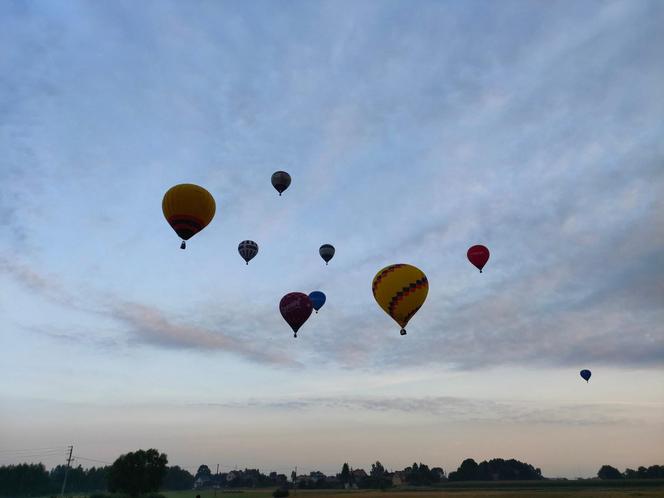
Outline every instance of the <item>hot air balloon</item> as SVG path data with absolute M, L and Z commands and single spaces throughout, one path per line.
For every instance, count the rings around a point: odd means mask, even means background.
M 294 333 L 294 337 L 297 337 L 297 332 L 310 316 L 312 311 L 312 302 L 306 294 L 298 292 L 294 292 L 285 295 L 281 300 L 279 307 L 281 315 L 290 326 Z
M 288 188 L 291 182 L 291 177 L 287 172 L 283 171 L 278 171 L 273 174 L 271 178 L 271 182 L 274 188 L 279 192 L 280 197 L 284 191 Z
M 166 219 L 178 236 L 183 239 L 180 249 L 186 249 L 185 241 L 192 237 L 208 225 L 214 217 L 216 209 L 215 200 L 209 192 L 200 186 L 192 184 L 179 184 L 169 189 L 163 197 L 162 206 L 163 213 Z
M 580 375 L 587 383 L 592 375 L 590 370 L 586 369 L 580 371 Z
M 257 243 L 253 241 L 249 240 L 245 240 L 240 243 L 238 247 L 238 251 L 241 256 L 246 262 L 248 266 L 249 261 L 254 258 L 257 254 L 259 249 Z
M 372 287 L 373 294 L 380 307 L 402 327 L 400 335 L 406 335 L 405 327 L 410 320 L 424 303 L 428 292 L 428 280 L 421 270 L 409 264 L 394 264 L 384 268 L 377 273 L 373 280 Z
M 482 270 L 489 258 L 490 254 L 488 248 L 482 245 L 474 245 L 467 250 L 467 256 L 470 262 L 479 269 L 480 273 L 482 273 Z
M 320 291 L 314 291 L 309 294 L 309 298 L 316 313 L 318 313 L 318 310 L 324 305 L 326 301 L 326 297 L 324 293 Z
M 319 249 L 319 253 L 322 258 L 326 263 L 326 266 L 329 262 L 333 257 L 335 253 L 335 248 L 330 244 L 323 244 Z

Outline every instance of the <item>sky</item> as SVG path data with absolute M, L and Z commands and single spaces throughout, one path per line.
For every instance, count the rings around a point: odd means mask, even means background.
M 200 465 L 285 471 L 338 473 L 343 462 L 365 470 L 378 459 L 389 469 L 400 469 L 416 461 L 454 471 L 463 459 L 517 458 L 542 469 L 544 476 L 593 476 L 604 463 L 623 468 L 664 463 L 664 62 L 664 3 L 657 1 L 320 1 L 62 2 L 42 0 L 0 2 L 0 465 L 25 461 L 61 464 L 68 444 L 83 466 L 104 464 L 131 450 L 154 447 L 168 454 L 169 462 L 194 471 Z M 372 298 L 371 281 L 378 270 L 392 263 L 412 263 L 427 274 L 430 294 L 404 335 Z M 217 200 L 216 218 L 182 250 L 160 211 L 163 193 L 178 182 L 202 184 Z M 277 306 L 287 292 L 323 290 L 328 301 L 294 339 Z M 492 255 L 482 275 L 465 259 L 469 245 L 489 246 Z M 293 182 L 281 198 L 269 183 L 276 170 L 288 170 Z M 247 267 L 236 249 L 245 238 L 259 243 L 259 254 Z M 317 252 L 323 242 L 336 246 L 335 258 L 326 267 Z M 589 384 L 578 376 L 584 367 L 594 372 Z

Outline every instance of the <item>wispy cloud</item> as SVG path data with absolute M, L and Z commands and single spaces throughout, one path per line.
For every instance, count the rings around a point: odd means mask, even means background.
M 242 409 L 250 409 L 254 408 L 296 411 L 323 409 L 334 409 L 365 412 L 399 412 L 417 415 L 434 416 L 448 422 L 515 423 L 582 426 L 587 425 L 606 425 L 639 423 L 645 420 L 656 420 L 663 407 L 644 404 L 561 403 L 522 401 L 501 401 L 455 397 L 440 396 L 419 398 L 409 397 L 387 398 L 370 397 L 306 398 L 233 401 L 222 403 L 209 403 L 202 406 Z
M 189 324 L 181 324 L 165 316 L 163 312 L 155 308 L 134 303 L 118 302 L 109 313 L 113 317 L 127 325 L 129 332 L 134 340 L 161 347 L 180 349 L 215 350 L 235 354 L 251 361 L 267 364 L 286 366 L 292 366 L 298 364 L 281 349 L 267 347 L 261 342 L 253 342 L 239 331 L 237 336 L 232 336 L 228 333 Z
M 74 311 L 89 313 L 102 317 L 109 318 L 119 326 L 116 332 L 124 332 L 129 335 L 129 340 L 154 346 L 175 349 L 186 349 L 220 351 L 237 355 L 250 361 L 278 366 L 293 366 L 299 363 L 290 357 L 280 348 L 275 346 L 267 347 L 262 342 L 249 340 L 253 334 L 237 330 L 237 335 L 208 328 L 188 322 L 180 323 L 158 308 L 133 302 L 124 301 L 118 298 L 97 292 L 88 293 L 84 295 L 69 291 L 56 276 L 42 274 L 25 264 L 2 258 L 0 262 L 0 274 L 7 274 L 26 288 L 55 304 Z M 55 340 L 69 342 L 82 340 L 77 334 L 50 328 L 39 328 L 38 332 Z M 92 341 L 97 345 L 103 344 L 109 347 L 117 347 L 118 341 L 108 339 Z M 34 327 L 30 327 L 32 331 L 37 331 Z

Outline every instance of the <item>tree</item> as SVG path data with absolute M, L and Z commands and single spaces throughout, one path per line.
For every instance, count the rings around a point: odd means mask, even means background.
M 378 461 L 376 461 L 376 463 L 372 465 L 370 473 L 371 477 L 377 479 L 381 479 L 385 474 L 386 473 L 384 468 L 382 464 Z
M 433 482 L 436 483 L 441 481 L 445 479 L 445 474 L 444 470 L 440 467 L 435 467 L 431 469 L 431 474 L 433 478 Z
M 531 465 L 514 459 L 505 460 L 501 458 L 498 458 L 487 461 L 482 461 L 479 465 L 472 459 L 468 459 L 464 460 L 456 472 L 451 472 L 448 477 L 450 481 L 468 481 L 513 480 L 538 480 L 543 479 L 539 468 L 535 468 Z
M 627 468 L 623 474 L 624 478 L 627 479 L 638 479 L 638 473 L 637 471 L 633 469 Z
M 192 489 L 194 482 L 194 476 L 188 471 L 177 466 L 168 467 L 168 468 L 165 474 L 162 485 L 162 489 L 169 490 L 187 490 Z
M 609 465 L 603 465 L 600 469 L 597 474 L 600 479 L 620 479 L 623 477 L 619 470 Z
M 49 492 L 50 483 L 49 474 L 42 463 L 36 464 L 21 463 L 23 464 L 4 466 L 0 467 L 0 494 L 7 496 L 28 496 L 43 495 Z
M 450 481 L 460 481 L 475 480 L 478 469 L 478 464 L 471 458 L 464 460 L 461 464 L 459 468 L 455 472 L 451 472 L 448 477 Z
M 297 475 L 295 470 L 294 469 L 291 473 L 291 480 L 294 486 L 296 481 Z
M 658 465 L 654 465 L 647 468 L 647 478 L 656 479 L 660 479 L 664 478 L 664 466 Z
M 123 492 L 135 497 L 142 493 L 152 492 L 158 490 L 166 473 L 167 456 L 155 449 L 139 450 L 122 455 L 111 465 L 108 475 L 108 487 L 110 492 Z
M 206 479 L 210 479 L 212 475 L 210 468 L 206 465 L 200 465 L 196 473 L 195 478 L 196 479 L 202 478 Z
M 350 484 L 350 471 L 348 463 L 344 463 L 339 477 L 341 482 L 343 485 Z

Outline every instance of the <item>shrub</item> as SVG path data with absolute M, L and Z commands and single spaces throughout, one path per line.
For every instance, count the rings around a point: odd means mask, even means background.
M 288 497 L 289 495 L 289 490 L 287 489 L 278 489 L 273 492 L 273 497 L 277 498 Z

